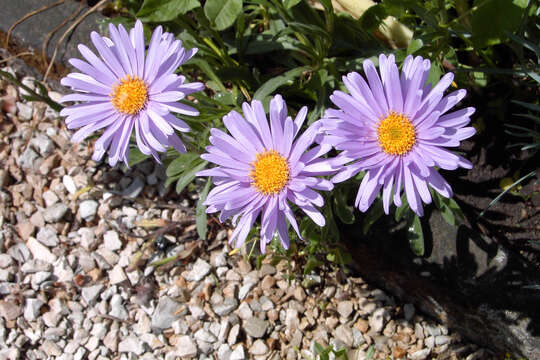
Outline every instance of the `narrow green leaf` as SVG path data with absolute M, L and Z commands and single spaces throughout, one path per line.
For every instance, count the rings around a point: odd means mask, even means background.
M 279 75 L 265 82 L 254 94 L 253 99 L 259 100 L 263 100 L 267 96 L 268 96 L 281 86 L 293 81 L 294 79 L 298 77 L 306 71 L 310 69 L 307 67 L 299 67 L 288 71 L 281 75 Z
M 410 247 L 414 254 L 418 256 L 423 256 L 425 251 L 424 246 L 424 238 L 423 231 L 421 225 L 420 219 L 415 213 L 409 222 L 408 233 L 408 238 Z
M 151 156 L 143 154 L 137 147 L 134 147 L 129 149 L 129 166 L 132 167 L 145 160 L 149 158 Z
M 204 6 L 204 12 L 207 18 L 215 25 L 216 29 L 220 31 L 232 26 L 242 11 L 243 4 L 242 0 L 207 0 Z
M 283 4 L 284 6 L 287 10 L 295 6 L 296 5 L 302 1 L 300 0 L 283 0 Z
M 366 360 L 372 360 L 375 354 L 375 348 L 372 344 L 368 349 L 366 356 Z
M 192 168 L 190 171 L 185 172 L 182 176 L 178 181 L 176 187 L 176 191 L 177 193 L 181 193 L 186 186 L 191 182 L 192 182 L 196 175 L 195 175 L 198 171 L 203 170 L 206 166 L 207 162 L 205 161 Z
M 207 228 L 207 223 L 206 206 L 203 204 L 208 194 L 210 187 L 211 181 L 207 179 L 207 182 L 201 194 L 197 203 L 196 212 L 196 220 L 197 232 L 200 238 L 200 239 L 206 240 Z
M 181 154 L 172 161 L 166 169 L 166 173 L 167 177 L 172 177 L 179 174 L 183 172 L 190 167 L 190 166 L 195 160 L 199 158 L 199 154 L 193 153 L 184 153 L 186 154 Z
M 189 11 L 201 6 L 200 2 L 197 0 L 145 0 L 137 14 L 137 17 L 144 21 L 153 22 L 161 22 L 173 20 L 181 14 L 185 14 Z
M 341 221 L 346 224 L 350 224 L 354 223 L 355 219 L 354 214 L 354 210 L 352 206 L 347 205 L 346 200 L 346 195 L 343 189 L 337 190 L 334 191 L 334 211 Z

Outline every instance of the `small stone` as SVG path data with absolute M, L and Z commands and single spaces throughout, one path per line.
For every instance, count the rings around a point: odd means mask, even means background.
M 85 227 L 81 227 L 83 228 L 78 229 L 77 234 L 80 235 L 80 245 L 84 248 L 89 251 L 94 250 L 97 245 L 98 245 L 98 241 L 95 236 L 94 232 L 91 228 Z
M 199 258 L 198 258 L 193 267 L 186 277 L 186 280 L 190 281 L 194 281 L 197 282 L 201 280 L 209 273 L 211 269 L 211 265 L 209 264 L 205 261 Z
M 41 349 L 50 357 L 60 356 L 62 354 L 62 350 L 55 342 L 47 340 L 46 340 L 41 344 Z
M 40 157 L 39 156 L 32 148 L 28 147 L 27 147 L 23 154 L 18 157 L 17 162 L 17 163 L 21 168 L 26 169 L 32 169 L 35 164 L 36 160 Z
M 41 227 L 45 226 L 45 221 L 43 217 L 43 215 L 41 211 L 36 211 L 30 218 L 30 223 L 37 227 Z
M 438 346 L 444 345 L 450 342 L 451 341 L 451 337 L 444 335 L 439 335 L 435 337 L 435 345 Z
M 109 230 L 103 235 L 104 243 L 105 247 L 112 251 L 114 251 L 118 250 L 122 248 L 122 243 L 120 240 L 117 232 L 113 230 Z
M 131 352 L 137 355 L 140 355 L 144 353 L 144 348 L 143 343 L 141 340 L 134 336 L 128 336 L 128 337 L 121 341 L 118 345 L 118 352 Z
M 227 318 L 222 318 L 218 335 L 218 340 L 221 344 L 222 343 L 226 340 L 227 335 L 229 331 L 230 323 Z
M 36 260 L 38 259 L 48 263 L 53 263 L 57 258 L 48 248 L 39 242 L 34 238 L 30 237 L 27 242 L 28 248 Z
M 197 355 L 197 347 L 193 340 L 188 335 L 184 335 L 182 336 L 181 336 L 177 339 L 176 350 L 175 354 L 180 357 L 184 357 L 187 358 L 192 357 Z
M 77 192 L 77 188 L 73 178 L 72 177 L 68 175 L 64 175 L 62 179 L 62 183 L 63 183 L 66 189 L 69 193 L 73 195 L 74 194 Z
M 435 347 L 435 338 L 434 336 L 430 336 L 425 339 L 425 345 L 426 347 L 431 349 Z
M 218 349 L 217 354 L 217 358 L 225 360 L 230 359 L 230 355 L 232 351 L 229 345 L 227 344 L 221 344 Z
M 233 351 L 230 356 L 229 360 L 244 360 L 245 358 L 245 353 L 242 344 L 239 344 Z
M 30 141 L 30 144 L 39 152 L 41 156 L 46 157 L 52 154 L 54 150 L 54 145 L 52 141 L 45 135 L 43 134 L 39 134 Z
M 6 268 L 10 266 L 13 262 L 13 261 L 10 255 L 6 254 L 1 254 L 0 252 L 0 268 Z
M 253 317 L 253 312 L 247 302 L 242 302 L 238 308 L 238 312 L 237 312 L 239 317 L 245 320 L 249 319 L 249 318 Z
M 240 287 L 238 295 L 239 300 L 243 300 L 247 295 L 249 292 L 256 284 L 255 282 L 249 282 Z
M 35 230 L 35 226 L 31 223 L 27 221 L 25 221 L 21 223 L 18 223 L 16 227 L 19 235 L 23 240 L 27 240 L 33 235 Z
M 351 314 L 353 311 L 353 303 L 350 301 L 340 301 L 337 306 L 337 310 L 341 317 L 346 318 L 348 318 Z
M 375 310 L 372 315 L 369 319 L 369 324 L 372 330 L 377 333 L 380 333 L 383 329 L 390 316 L 387 310 L 383 308 L 378 308 L 380 309 Z
M 410 360 L 423 360 L 427 358 L 431 352 L 431 349 L 427 348 L 416 351 L 408 356 Z
M 99 205 L 95 200 L 85 200 L 80 203 L 79 208 L 79 213 L 81 217 L 82 218 L 87 221 L 91 221 L 94 217 L 97 212 L 97 209 Z
M 342 325 L 338 326 L 335 333 L 337 338 L 349 347 L 353 347 L 354 340 L 351 328 L 349 326 L 345 325 Z
M 43 192 L 42 197 L 45 203 L 46 207 L 49 207 L 53 205 L 59 201 L 59 199 L 57 195 L 52 191 L 50 190 L 46 190 L 48 191 Z
M 143 189 L 145 184 L 143 180 L 139 177 L 136 177 L 130 185 L 123 191 L 122 195 L 131 198 L 135 198 L 140 194 Z
M 27 121 L 32 119 L 33 107 L 30 105 L 26 103 L 21 102 L 17 102 L 16 104 L 18 116 L 20 120 L 25 121 Z
M 55 223 L 61 220 L 69 209 L 68 206 L 62 203 L 57 203 L 52 206 L 47 208 L 43 213 L 43 217 L 46 222 L 51 223 Z
M 415 310 L 414 305 L 413 305 L 409 303 L 405 304 L 404 307 L 403 306 L 404 316 L 407 321 L 411 321 L 413 318 L 415 314 Z
M 40 310 L 41 308 L 44 304 L 44 302 L 38 299 L 33 298 L 29 298 L 25 300 L 24 317 L 27 321 L 34 321 L 40 314 Z
M 83 360 L 86 354 L 87 350 L 83 347 L 79 347 L 75 353 L 73 357 L 74 360 Z
M 128 279 L 127 278 L 126 275 L 123 269 L 120 265 L 117 265 L 113 267 L 113 268 L 109 273 L 109 280 L 111 285 L 112 285 L 118 284 Z
M 260 286 L 261 286 L 261 289 L 266 290 L 270 289 L 275 285 L 276 281 L 274 277 L 270 275 L 266 275 L 263 279 Z
M 306 298 L 306 294 L 303 288 L 299 286 L 298 285 L 295 289 L 293 294 L 295 299 L 300 302 L 303 302 Z
M 0 301 L 0 316 L 7 320 L 15 320 L 21 313 L 21 308 L 13 302 L 9 301 Z
M 117 330 L 113 330 L 108 332 L 103 340 L 103 344 L 110 350 L 113 352 L 116 352 L 118 347 L 118 332 Z
M 81 293 L 84 300 L 88 305 L 92 305 L 100 294 L 104 286 L 100 284 L 92 286 L 86 287 L 83 288 Z
M 237 343 L 237 339 L 239 334 L 240 329 L 240 325 L 238 324 L 234 324 L 236 325 L 233 325 L 229 332 L 227 340 L 227 343 L 231 346 Z
M 243 327 L 244 331 L 250 336 L 254 337 L 255 338 L 260 338 L 264 336 L 268 327 L 268 322 L 265 320 L 260 319 L 255 317 L 253 317 L 249 319 L 245 321 L 244 320 Z
M 110 302 L 110 306 L 111 310 L 108 314 L 112 316 L 118 318 L 122 320 L 127 320 L 128 316 L 128 314 L 124 306 L 123 305 L 123 300 L 121 296 L 122 295 L 116 294 L 114 295 L 113 295 Z
M 206 314 L 206 313 L 200 306 L 194 305 L 190 305 L 189 308 L 191 315 L 193 318 L 198 319 L 202 319 Z
M 221 303 L 217 304 L 213 306 L 213 310 L 217 315 L 222 316 L 228 315 L 238 307 L 238 302 L 235 298 L 229 297 L 228 297 Z
M 163 330 L 171 327 L 173 322 L 179 318 L 183 314 L 179 311 L 181 304 L 177 302 L 166 296 L 160 298 L 157 306 L 152 317 L 152 327 Z
M 50 247 L 54 247 L 58 245 L 59 241 L 58 239 L 56 230 L 51 226 L 47 225 L 47 226 L 40 229 L 37 234 L 36 237 L 37 240 L 44 245 Z
M 194 335 L 195 339 L 197 340 L 206 342 L 211 343 L 215 342 L 217 339 L 213 334 L 203 328 L 200 328 Z
M 287 309 L 286 312 L 285 321 L 285 325 L 288 330 L 292 332 L 293 331 L 298 328 L 299 324 L 298 311 L 295 309 Z
M 249 350 L 250 353 L 254 355 L 263 355 L 267 353 L 269 349 L 265 342 L 259 339 L 252 344 L 252 345 Z
M 273 275 L 277 272 L 276 271 L 275 267 L 269 264 L 263 264 L 260 269 L 259 271 L 260 277 L 264 277 L 267 275 Z

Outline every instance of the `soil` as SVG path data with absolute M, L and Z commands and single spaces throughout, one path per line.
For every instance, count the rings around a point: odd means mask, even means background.
M 473 91 L 469 99 L 471 106 L 478 108 L 473 117 L 473 125 L 480 131 L 469 141 L 465 141 L 460 149 L 473 164 L 473 170 L 447 171 L 441 172 L 454 189 L 456 200 L 466 216 L 466 225 L 478 232 L 488 236 L 508 248 L 520 253 L 540 266 L 540 158 L 538 152 L 527 150 L 523 151 L 518 147 L 513 146 L 518 140 L 505 132 L 509 123 L 531 127 L 531 122 L 524 121 L 514 114 L 527 112 L 510 101 L 514 99 L 533 102 L 538 98 L 538 89 L 517 89 L 518 94 L 510 94 L 511 89 L 498 85 L 498 89 L 485 88 L 480 91 Z M 508 192 L 498 201 L 490 207 L 489 205 L 503 190 L 500 183 L 502 179 L 508 177 L 516 180 L 532 171 L 537 173 L 526 180 L 513 190 Z M 484 98 L 495 99 L 486 102 Z

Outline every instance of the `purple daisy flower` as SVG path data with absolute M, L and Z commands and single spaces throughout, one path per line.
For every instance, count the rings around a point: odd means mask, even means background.
M 324 128 L 327 134 L 324 141 L 342 151 L 336 159 L 334 165 L 348 164 L 331 180 L 336 183 L 349 179 L 361 171 L 366 171 L 357 195 L 355 205 L 362 211 L 367 211 L 381 188 L 384 210 L 388 215 L 391 195 L 397 208 L 402 205 L 400 190 L 404 187 L 407 200 L 412 210 L 419 215 L 423 215 L 422 201 L 429 204 L 432 200 L 428 185 L 445 197 L 452 197 L 452 189 L 434 167 L 453 170 L 459 167 L 470 169 L 473 165 L 464 158 L 449 151 L 444 147 L 458 147 L 461 141 L 475 134 L 474 127 L 466 127 L 475 109 L 471 107 L 448 113 L 466 94 L 466 90 L 458 90 L 445 96 L 444 92 L 453 81 L 453 73 L 448 73 L 433 87 L 426 82 L 430 69 L 430 61 L 419 57 L 407 56 L 400 75 L 393 56 L 379 55 L 380 78 L 372 61 L 366 60 L 363 65 L 367 81 L 355 71 L 342 78 L 350 95 L 338 90 L 333 93 L 331 100 L 340 109 L 328 109 L 323 120 Z
M 192 107 L 178 102 L 187 95 L 204 89 L 203 83 L 184 83 L 186 77 L 174 74 L 177 68 L 188 60 L 196 53 L 197 49 L 185 50 L 180 40 L 175 40 L 173 34 L 163 32 L 161 26 L 157 27 L 152 36 L 148 50 L 145 55 L 145 42 L 142 22 L 137 21 L 134 28 L 128 33 L 122 25 L 108 25 L 111 39 L 101 36 L 95 32 L 91 32 L 91 39 L 101 58 L 97 56 L 85 45 L 79 45 L 79 50 L 86 61 L 78 59 L 69 59 L 70 63 L 82 73 L 70 73 L 61 80 L 62 84 L 78 92 L 62 97 L 62 102 L 78 101 L 84 103 L 68 106 L 59 113 L 66 118 L 66 124 L 69 129 L 81 128 L 71 137 L 74 142 L 80 142 L 99 129 L 106 129 L 96 142 L 93 157 L 97 162 L 102 158 L 107 149 L 110 149 L 109 164 L 113 167 L 119 160 L 128 163 L 129 141 L 134 128 L 137 145 L 141 152 L 147 155 L 152 155 L 159 162 L 158 152 L 164 152 L 169 145 L 181 152 L 186 152 L 186 147 L 174 131 L 189 132 L 189 126 L 170 112 L 193 116 L 198 115 L 198 111 Z
M 307 108 L 303 106 L 294 120 L 289 116 L 285 101 L 278 94 L 270 101 L 270 122 L 266 116 L 262 103 L 255 100 L 242 106 L 244 117 L 235 111 L 231 112 L 222 119 L 231 136 L 216 128 L 211 130 L 210 141 L 212 145 L 206 148 L 207 152 L 200 157 L 217 165 L 217 167 L 199 172 L 197 176 L 212 176 L 215 186 L 209 193 L 205 202 L 208 214 L 221 211 L 220 218 L 222 222 L 233 215 L 233 224 L 240 218 L 230 239 L 238 247 L 243 244 L 255 220 L 261 214 L 261 252 L 265 251 L 266 245 L 272 240 L 276 228 L 283 247 L 288 248 L 289 242 L 287 219 L 300 238 L 298 226 L 289 203 L 294 203 L 319 226 L 325 226 L 325 217 L 315 208 L 323 206 L 324 199 L 316 190 L 333 190 L 333 184 L 328 180 L 315 176 L 328 174 L 334 170 L 329 161 L 321 157 L 331 149 L 331 145 L 318 145 L 311 147 L 319 132 L 322 123 L 316 121 L 294 141 L 298 135 L 307 114 Z

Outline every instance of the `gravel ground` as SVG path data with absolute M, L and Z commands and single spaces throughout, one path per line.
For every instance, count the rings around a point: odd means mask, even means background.
M 315 342 L 324 348 L 347 349 L 349 359 L 364 359 L 374 352 L 373 359 L 490 359 L 489 352 L 461 340 L 459 335 L 417 313 L 413 305 L 402 303 L 356 277 L 345 276 L 337 270 L 311 275 L 299 280 L 287 281 L 287 264 L 283 262 L 273 266 L 268 262 L 257 270 L 240 252 L 232 256 L 226 241 L 230 231 L 224 227 L 212 232 L 211 240 L 204 243 L 197 240 L 193 216 L 193 198 L 179 198 L 163 186 L 164 170 L 149 160 L 129 170 L 91 161 L 92 139 L 80 145 L 71 144 L 69 133 L 55 112 L 44 104 L 24 102 L 18 88 L 1 81 L 0 167 L 0 359 L 179 359 L 188 358 L 229 360 L 246 359 L 316 359 Z M 150 263 L 176 254 L 178 261 L 156 268 Z M 161 234 L 158 250 L 153 241 L 156 231 Z M 18 74 L 23 83 L 32 85 L 31 78 Z M 50 92 L 52 99 L 58 99 L 61 94 Z M 293 272 L 302 273 L 293 263 Z

